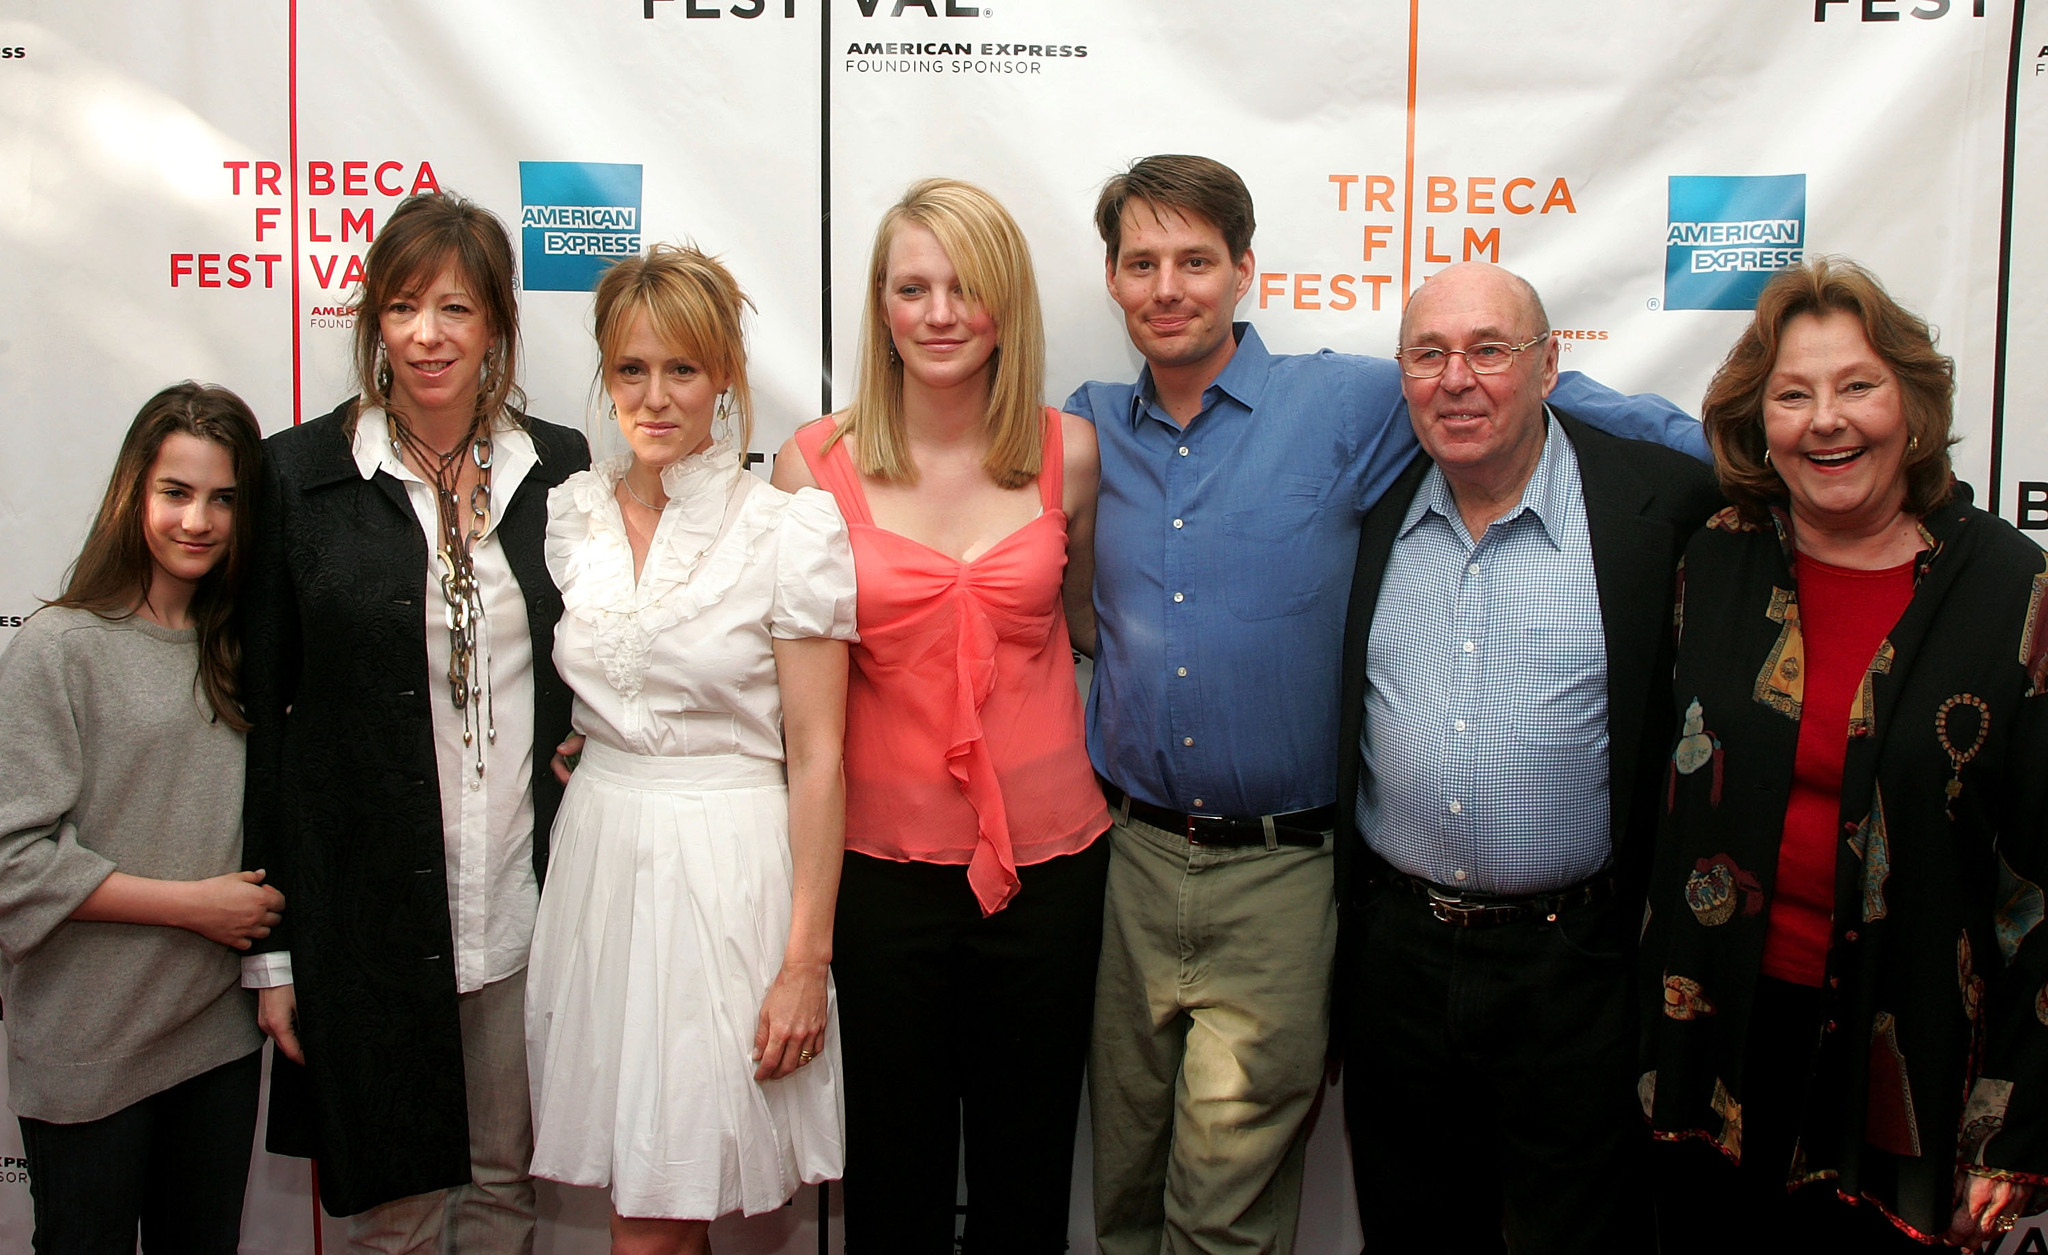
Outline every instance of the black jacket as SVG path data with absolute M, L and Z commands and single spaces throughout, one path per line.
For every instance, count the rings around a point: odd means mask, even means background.
M 1626 891 L 1639 894 L 1647 873 L 1662 755 L 1672 723 L 1669 713 L 1674 573 L 1687 539 L 1721 503 L 1710 470 L 1692 458 L 1659 445 L 1605 434 L 1553 408 L 1574 447 L 1581 473 L 1606 648 L 1612 849 Z M 1360 870 L 1381 865 L 1355 828 L 1367 645 L 1394 539 L 1431 462 L 1420 453 L 1364 520 L 1347 621 L 1341 699 L 1335 859 L 1340 915 L 1339 972 L 1352 958 L 1348 917 L 1356 908 L 1368 877 Z M 1339 981 L 1339 1004 L 1348 985 Z
M 1822 1176 L 1925 1235 L 1948 1226 L 1958 1165 L 2036 1186 L 2048 1185 L 2048 868 L 2048 558 L 2014 527 L 1967 504 L 1967 496 L 1927 513 L 1911 601 L 1867 662 L 1849 712 L 1835 831 L 1833 906 L 1824 984 L 1814 991 L 1825 1019 L 1806 1066 L 1803 1109 L 1771 1113 L 1797 1129 L 1801 1180 Z M 1676 715 L 1659 762 L 1661 824 L 1639 971 L 1645 1076 L 1640 1087 L 1657 1137 L 1708 1139 L 1739 1160 L 1744 1106 L 1755 1096 L 1743 1070 L 1776 890 L 1776 876 L 1813 663 L 1842 646 L 1804 629 L 1790 517 L 1755 526 L 1727 511 L 1690 542 L 1680 609 L 1683 630 L 1671 692 Z
M 429 676 L 425 641 L 427 545 L 403 486 L 384 472 L 364 481 L 342 430 L 351 401 L 328 415 L 271 437 L 245 598 L 244 697 L 250 718 L 243 865 L 264 868 L 288 901 L 283 926 L 257 948 L 291 950 L 305 1070 L 277 1058 L 271 1092 L 268 1146 L 275 1152 L 317 1158 L 322 1199 L 331 1214 L 349 1215 L 393 1199 L 469 1181 L 466 1097 L 430 703 L 446 699 L 446 677 Z M 563 790 L 549 769 L 549 749 L 569 731 L 571 694 L 552 666 L 552 640 L 563 605 L 542 561 L 548 491 L 590 461 L 584 436 L 565 427 L 529 421 L 539 461 L 502 509 L 497 533 L 526 603 L 534 670 L 533 857 L 537 877 L 545 871 L 548 833 Z

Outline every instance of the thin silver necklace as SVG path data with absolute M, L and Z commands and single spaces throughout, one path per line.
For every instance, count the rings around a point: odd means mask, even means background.
M 630 497 L 645 509 L 659 513 L 663 510 L 665 506 L 657 506 L 648 502 L 635 492 L 630 482 L 629 470 L 627 473 L 622 473 L 620 482 L 624 485 Z

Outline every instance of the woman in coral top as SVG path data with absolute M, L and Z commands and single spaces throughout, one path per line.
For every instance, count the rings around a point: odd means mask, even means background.
M 1107 860 L 1107 811 L 1087 758 L 1070 635 L 1089 641 L 1092 525 L 1099 462 L 1090 424 L 1042 405 L 1043 335 L 1032 263 L 1018 226 L 986 191 L 954 180 L 917 182 L 882 219 L 872 252 L 859 376 L 852 405 L 799 431 L 783 448 L 773 481 L 786 490 L 821 485 L 837 499 L 851 531 L 858 586 L 858 633 L 847 699 L 847 844 L 834 942 L 847 1094 L 846 1228 L 849 1252 L 952 1252 L 961 1121 L 965 1118 L 970 1250 L 1063 1251 L 1072 1150 L 1089 1028 Z

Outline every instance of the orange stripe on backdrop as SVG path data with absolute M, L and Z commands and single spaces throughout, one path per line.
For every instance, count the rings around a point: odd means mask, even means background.
M 1403 186 L 1403 253 L 1401 271 L 1401 301 L 1404 310 L 1411 290 L 1413 195 L 1415 159 L 1415 137 L 1417 78 L 1417 60 L 1420 0 L 1410 0 L 1408 33 L 1405 160 Z
M 302 421 L 301 334 L 300 303 L 300 264 L 296 226 L 300 214 L 299 193 L 297 35 L 297 0 L 290 0 L 288 15 L 288 136 L 290 171 L 290 217 L 288 239 L 291 248 L 292 390 L 292 409 L 294 426 Z M 318 1219 L 318 1204 L 315 1208 L 315 1255 L 321 1255 Z

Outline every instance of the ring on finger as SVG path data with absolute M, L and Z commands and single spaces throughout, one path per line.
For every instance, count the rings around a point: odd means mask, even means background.
M 799 1065 L 810 1063 L 816 1057 L 814 1053 L 807 1049 L 799 1050 L 798 1057 Z
M 1990 1228 L 1992 1232 L 2009 1233 L 2016 1227 L 2019 1219 L 2017 1213 L 2008 1212 L 1998 1216 L 1992 1221 Z

